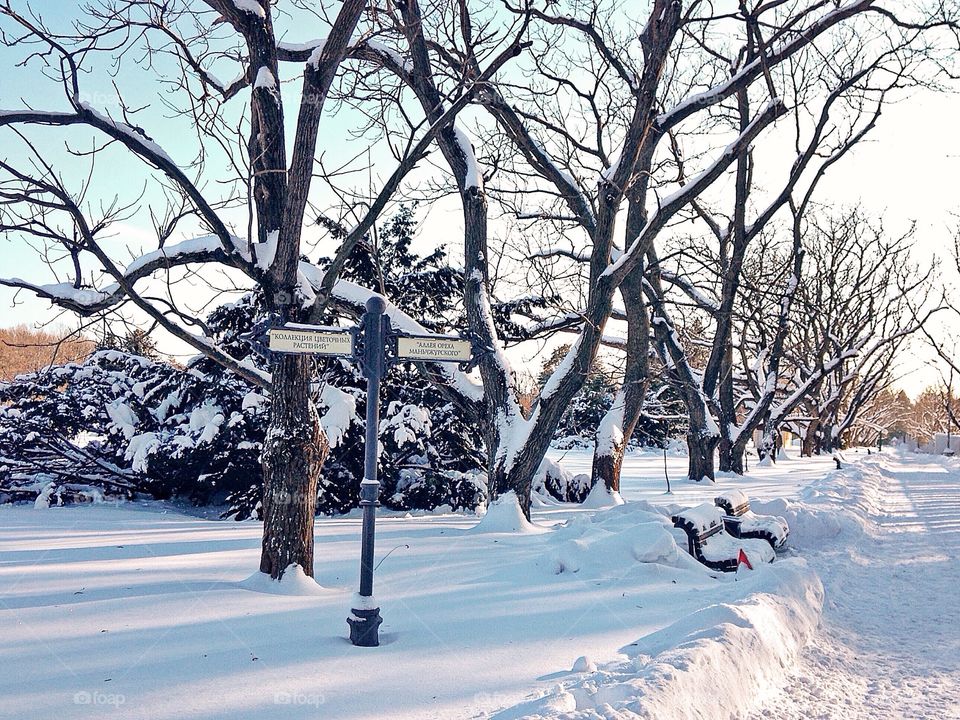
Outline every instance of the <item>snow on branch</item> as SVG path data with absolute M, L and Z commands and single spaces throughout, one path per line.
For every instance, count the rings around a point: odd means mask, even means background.
M 855 0 L 837 7 L 814 22 L 808 28 L 793 31 L 793 39 L 781 43 L 767 53 L 753 60 L 724 82 L 703 92 L 690 96 L 668 111 L 658 116 L 655 121 L 656 126 L 662 130 L 666 130 L 675 126 L 701 109 L 714 105 L 732 96 L 740 89 L 747 86 L 763 73 L 765 67 L 769 68 L 782 62 L 811 43 L 822 34 L 842 21 L 859 13 L 868 10 L 875 0 Z
M 709 297 L 687 279 L 668 271 L 660 270 L 660 277 L 665 281 L 678 288 L 692 300 L 700 308 L 711 314 L 716 314 L 719 310 L 719 304 L 713 299 Z
M 755 139 L 764 129 L 787 112 L 785 104 L 778 98 L 772 98 L 733 142 L 724 149 L 718 158 L 705 169 L 671 194 L 661 200 L 657 209 L 651 216 L 644 227 L 635 238 L 628 239 L 627 250 L 604 270 L 603 275 L 612 277 L 617 285 L 629 273 L 646 251 L 652 239 L 675 214 L 697 197 L 718 178 Z
M 27 290 L 56 305 L 84 315 L 91 315 L 117 305 L 129 297 L 122 285 L 132 286 L 138 281 L 151 275 L 159 269 L 198 263 L 217 262 L 231 265 L 230 258 L 223 252 L 218 236 L 207 235 L 188 240 L 144 254 L 131 262 L 116 282 L 102 288 L 76 287 L 68 283 L 36 284 L 16 277 L 0 278 L 0 284 L 8 287 Z M 242 239 L 234 237 L 234 242 L 238 249 L 242 247 Z
M 232 0 L 233 5 L 240 11 L 251 14 L 262 20 L 266 18 L 266 13 L 263 7 L 258 0 Z
M 465 188 L 474 188 L 483 191 L 483 177 L 479 167 L 475 153 L 473 144 L 460 124 L 455 121 L 453 126 L 454 136 L 463 156 L 466 167 L 466 171 L 464 179 Z
M 565 257 L 574 261 L 582 263 L 586 263 L 590 261 L 590 253 L 586 251 L 577 251 L 556 247 L 549 247 L 535 252 L 530 255 L 531 258 L 546 258 Z

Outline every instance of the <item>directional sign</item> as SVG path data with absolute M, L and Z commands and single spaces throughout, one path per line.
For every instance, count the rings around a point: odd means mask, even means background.
M 472 355 L 472 347 L 469 340 L 458 339 L 433 335 L 435 336 L 398 336 L 397 341 L 397 350 L 396 355 L 397 359 L 442 362 L 468 362 Z
M 283 327 L 269 329 L 269 349 L 274 352 L 286 353 L 313 354 L 332 356 L 350 356 L 353 352 L 353 338 L 352 333 L 330 329 L 319 330 Z

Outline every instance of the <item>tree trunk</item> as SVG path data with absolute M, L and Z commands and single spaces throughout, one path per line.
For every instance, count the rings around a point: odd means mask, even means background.
M 722 435 L 718 445 L 719 472 L 738 472 L 735 468 L 735 449 L 734 444 L 726 434 Z M 739 463 L 742 469 L 742 456 Z M 741 470 L 738 474 L 743 474 Z
M 746 472 L 745 464 L 746 446 L 749 435 L 741 433 L 737 441 L 731 444 L 728 453 L 729 470 L 728 471 L 742 476 Z
M 698 482 L 704 480 L 715 481 L 714 465 L 714 452 L 718 443 L 718 437 L 697 431 L 692 431 L 687 434 L 688 454 L 688 477 Z
M 776 437 L 777 429 L 774 427 L 765 426 L 761 436 L 760 446 L 758 448 L 758 457 L 761 462 L 768 458 L 775 462 L 776 454 Z
M 319 474 L 329 447 L 310 396 L 311 362 L 308 357 L 283 355 L 274 362 L 271 417 L 263 454 L 264 489 L 263 504 L 264 523 L 260 570 L 278 580 L 290 565 L 299 565 L 308 576 L 313 576 L 314 542 L 313 532 Z
M 515 493 L 524 515 L 529 521 L 533 479 L 543 461 L 552 434 L 546 437 L 533 436 L 528 439 L 509 462 L 502 456 L 492 461 L 489 466 L 493 469 L 488 478 L 488 486 L 491 500 L 511 491 Z
M 650 332 L 649 319 L 644 301 L 642 284 L 645 266 L 642 262 L 625 277 L 620 289 L 627 315 L 627 353 L 624 383 L 611 408 L 601 422 L 597 434 L 591 474 L 591 486 L 602 481 L 609 492 L 619 492 L 623 460 L 627 445 L 640 419 L 649 381 L 649 342 Z M 645 213 L 633 218 L 635 208 L 642 208 L 638 203 L 631 203 L 628 226 L 639 225 L 645 220 Z
M 620 476 L 627 440 L 624 425 L 625 407 L 625 392 L 622 388 L 617 394 L 611 407 L 599 424 L 594 451 L 591 473 L 591 487 L 602 481 L 608 492 L 620 492 Z
M 812 457 L 814 453 L 816 440 L 817 430 L 819 426 L 819 420 L 811 420 L 807 425 L 802 442 L 801 453 L 801 457 Z

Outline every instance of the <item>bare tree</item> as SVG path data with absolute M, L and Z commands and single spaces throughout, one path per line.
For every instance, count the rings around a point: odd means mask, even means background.
M 325 273 L 301 260 L 306 218 L 317 169 L 319 128 L 335 78 L 344 60 L 376 63 L 391 51 L 376 44 L 360 26 L 368 4 L 363 0 L 346 0 L 333 17 L 307 3 L 218 0 L 191 1 L 105 0 L 79 7 L 76 19 L 54 29 L 27 5 L 22 9 L 9 0 L 0 4 L 2 40 L 8 52 L 20 54 L 19 71 L 45 76 L 63 89 L 63 107 L 38 109 L 26 98 L 21 109 L 0 111 L 0 125 L 19 146 L 19 156 L 0 160 L 0 231 L 21 242 L 31 239 L 68 280 L 51 284 L 7 277 L 2 284 L 29 290 L 58 306 L 86 316 L 114 312 L 129 305 L 190 346 L 272 394 L 272 415 L 264 456 L 264 534 L 260 570 L 277 578 L 293 563 L 313 574 L 313 521 L 318 477 L 328 446 L 310 397 L 311 361 L 304 356 L 276 355 L 267 373 L 238 360 L 203 335 L 203 324 L 171 286 L 178 270 L 198 277 L 200 267 L 225 267 L 228 287 L 260 288 L 275 322 L 306 321 L 321 316 L 327 303 L 337 300 L 336 275 L 354 244 L 366 234 L 406 174 L 419 162 L 437 129 L 417 128 L 410 135 L 391 176 L 339 245 L 336 258 Z M 143 166 L 152 192 L 125 205 L 120 199 L 97 198 L 93 182 L 117 160 Z M 156 223 L 158 248 L 125 263 L 107 231 L 116 223 L 147 211 Z M 158 118 L 137 105 L 137 85 L 154 69 L 156 96 L 168 104 L 182 130 L 175 147 L 163 148 L 144 126 Z M 325 31 L 326 38 L 308 45 L 287 44 L 278 38 L 278 18 L 287 30 L 300 22 Z M 37 140 L 44 128 L 58 128 L 71 145 L 66 159 Z M 107 76 L 116 92 L 113 108 L 101 109 L 95 102 Z M 167 242 L 181 224 L 200 228 L 206 235 L 176 243 Z M 88 160 L 89 175 L 71 176 L 57 166 L 71 160 Z M 299 76 L 299 89 L 284 92 L 282 63 Z M 95 138 L 93 149 L 77 150 L 75 128 Z M 214 72 L 232 66 L 237 78 L 223 83 Z M 339 302 L 356 303 L 356 293 L 341 287 Z M 150 279 L 160 272 L 167 277 L 158 294 Z M 112 282 L 99 283 L 98 273 Z
M 785 381 L 765 417 L 759 453 L 762 458 L 775 458 L 777 432 L 787 419 L 801 406 L 805 411 L 804 454 L 816 449 L 831 450 L 837 446 L 841 432 L 848 429 L 867 400 L 890 384 L 893 359 L 898 351 L 938 308 L 932 306 L 922 318 L 911 313 L 912 304 L 929 293 L 932 271 L 923 272 L 909 260 L 912 244 L 912 230 L 889 239 L 881 223 L 868 221 L 858 210 L 841 215 L 818 216 L 810 221 L 804 241 L 809 261 L 799 283 L 792 324 L 794 329 L 785 353 Z
M 522 221 L 548 228 L 540 236 L 562 237 L 529 254 L 550 267 L 547 277 L 579 278 L 581 290 L 558 309 L 558 318 L 539 327 L 581 328 L 568 359 L 546 385 L 531 418 L 519 418 L 500 402 L 494 402 L 511 439 L 504 456 L 520 459 L 515 480 L 528 475 L 540 457 L 553 422 L 553 399 L 566 402 L 582 381 L 610 316 L 627 321 L 626 337 L 618 340 L 628 355 L 625 383 L 599 433 L 593 475 L 612 490 L 617 489 L 624 445 L 640 416 L 647 381 L 650 328 L 689 410 L 690 477 L 712 477 L 714 449 L 724 433 L 725 466 L 738 466 L 751 429 L 760 424 L 773 395 L 768 393 L 737 437 L 726 436 L 736 412 L 732 399 L 731 322 L 743 255 L 749 243 L 783 207 L 792 206 L 800 217 L 822 175 L 871 130 L 889 91 L 915 81 L 913 62 L 930 50 L 918 37 L 942 21 L 936 10 L 920 22 L 908 22 L 873 3 L 851 3 L 827 10 L 822 6 L 786 11 L 781 4 L 746 7 L 720 17 L 700 3 L 682 11 L 678 3 L 654 3 L 647 22 L 617 33 L 625 24 L 611 19 L 618 6 L 593 2 L 568 15 L 553 9 L 513 8 L 532 16 L 534 94 L 505 82 L 481 98 L 501 132 L 489 135 L 494 172 L 489 194 Z M 683 354 L 661 284 L 656 239 L 683 217 L 695 217 L 712 230 L 721 246 L 723 287 L 712 315 L 717 321 L 717 339 L 705 370 L 693 367 Z M 796 154 L 783 185 L 761 202 L 753 200 L 753 146 L 759 130 L 787 112 L 784 100 L 793 102 Z M 706 192 L 731 168 L 737 179 L 730 217 L 723 219 L 707 211 Z M 733 141 L 718 154 L 700 139 L 683 157 L 681 138 L 728 126 Z M 735 24 L 743 41 L 735 51 L 710 46 L 717 23 Z M 781 351 L 770 354 L 769 374 L 776 377 Z M 788 298 L 778 344 L 782 344 L 790 309 Z M 611 306 L 616 290 L 624 301 L 622 311 Z M 875 13 L 885 26 L 881 32 L 867 17 Z M 611 219 L 623 214 L 623 235 Z M 756 202 L 755 216 L 748 220 L 749 203 Z M 649 323 L 645 301 L 650 303 L 654 321 Z M 505 169 L 513 170 L 513 182 L 503 177 Z M 525 441 L 517 446 L 517 427 Z M 697 279 L 687 284 L 696 294 Z

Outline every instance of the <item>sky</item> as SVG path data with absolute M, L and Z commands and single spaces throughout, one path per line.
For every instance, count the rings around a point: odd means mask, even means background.
M 960 96 L 918 89 L 908 98 L 887 107 L 875 132 L 827 176 L 819 194 L 820 200 L 840 206 L 863 208 L 867 213 L 881 218 L 892 233 L 917 223 L 914 261 L 925 266 L 949 251 L 954 227 L 960 224 L 953 214 L 960 211 L 956 191 L 960 162 L 960 140 L 956 133 L 956 118 L 960 116 Z M 12 68 L 11 51 L 0 48 L 0 108 L 18 107 L 23 97 L 36 107 L 66 109 L 61 90 L 51 83 L 39 82 L 34 69 Z M 45 323 L 55 316 L 44 301 L 0 287 L 0 325 Z M 0 275 L 23 277 L 32 281 L 47 282 L 54 280 L 35 252 L 22 243 L 6 242 L 2 245 L 3 267 Z M 923 386 L 937 382 L 937 371 L 930 365 L 933 355 L 918 342 L 902 357 L 900 386 L 915 396 Z M 110 163 L 107 172 L 97 172 L 97 182 L 118 190 L 125 198 L 134 199 L 144 187 L 154 188 L 146 171 L 125 162 Z M 155 248 L 155 240 L 146 218 L 142 214 L 118 225 L 114 251 L 131 259 L 139 250 Z M 109 109 L 116 107 L 115 91 L 103 75 L 85 86 L 86 99 L 94 106 Z M 179 161 L 191 158 L 178 156 L 177 125 L 157 122 L 150 125 L 150 133 Z M 527 364 L 535 374 L 543 358 L 541 343 L 511 351 L 515 364 Z M 46 131 L 43 150 L 79 168 L 78 163 L 63 152 L 61 131 Z M 330 162 L 351 154 L 349 141 L 325 144 Z M 323 129 L 326 133 L 344 138 L 346 126 L 335 118 L 325 118 Z M 441 231 L 430 230 L 425 242 L 451 239 Z M 960 329 L 938 322 L 937 332 L 948 336 Z M 66 13 L 76 6 L 65 0 L 52 0 L 46 7 L 58 4 Z M 458 222 L 456 214 L 440 210 L 439 215 L 449 215 L 450 224 Z M 165 349 L 179 354 L 182 349 L 170 343 Z M 0 155 L 10 155 L 9 147 L 0 146 Z M 71 317 L 62 317 L 63 324 L 74 324 Z M 149 188 L 147 199 L 159 197 Z

